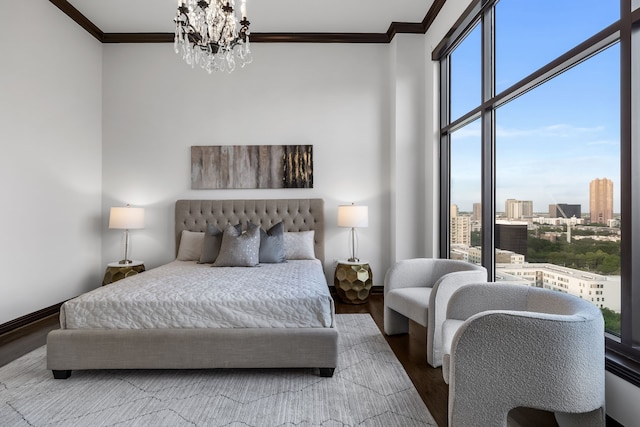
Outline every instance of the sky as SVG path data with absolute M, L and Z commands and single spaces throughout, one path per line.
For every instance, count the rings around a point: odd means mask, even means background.
M 619 45 L 615 44 L 602 52 L 498 109 L 496 113 L 496 181 L 497 211 L 503 211 L 505 199 L 532 200 L 535 212 L 547 212 L 549 204 L 560 203 L 581 204 L 583 214 L 589 212 L 589 182 L 596 178 L 608 178 L 614 182 L 614 212 L 620 212 Z M 617 20 L 619 15 L 619 2 L 615 0 L 500 0 L 496 12 L 496 85 L 498 93 Z M 471 211 L 473 203 L 480 201 L 480 124 L 478 120 L 452 134 L 452 178 L 451 201 L 463 211 Z M 480 103 L 480 31 L 477 27 L 452 54 L 452 118 L 457 118 Z

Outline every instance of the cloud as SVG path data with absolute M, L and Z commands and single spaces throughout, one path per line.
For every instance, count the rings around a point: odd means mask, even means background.
M 533 136 L 549 138 L 553 137 L 558 138 L 566 138 L 579 136 L 583 139 L 585 134 L 597 134 L 605 131 L 605 126 L 583 127 L 575 126 L 563 123 L 559 123 L 537 128 L 525 129 L 513 129 L 496 126 L 496 134 L 498 138 L 511 138 L 529 136 Z
M 620 149 L 619 132 L 614 126 L 600 125 L 599 121 L 592 121 L 593 126 L 579 126 L 564 122 L 536 126 L 534 117 L 527 127 L 527 117 L 518 117 L 501 122 L 516 124 L 512 127 L 496 126 L 496 135 L 498 142 L 496 154 L 496 193 L 498 210 L 502 209 L 505 199 L 533 200 L 535 210 L 544 212 L 551 203 L 580 203 L 584 212 L 588 210 L 590 180 L 599 177 L 606 177 L 614 181 L 614 209 L 619 210 Z M 453 133 L 452 162 L 452 202 L 461 204 L 461 209 L 470 209 L 470 203 L 478 201 L 480 188 L 481 130 L 480 121 L 475 121 Z M 517 120 L 522 120 L 523 127 L 517 125 Z
M 588 136 L 595 136 L 607 130 L 606 127 L 601 125 L 590 127 L 582 127 L 564 123 L 559 123 L 546 126 L 534 128 L 509 128 L 501 126 L 496 126 L 496 135 L 498 139 L 533 137 L 544 138 L 561 138 L 566 139 L 574 137 L 583 139 Z M 454 132 L 453 139 L 481 138 L 481 131 L 480 122 L 476 121 Z M 613 140 L 608 143 L 616 143 Z M 600 141 L 605 142 L 605 140 L 598 139 Z
M 618 149 L 620 145 L 620 141 L 612 140 L 603 139 L 599 140 L 596 140 L 584 143 L 588 146 L 607 146 L 618 147 Z

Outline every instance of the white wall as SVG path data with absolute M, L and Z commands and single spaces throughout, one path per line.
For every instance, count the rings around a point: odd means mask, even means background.
M 108 207 L 129 204 L 146 208 L 146 229 L 132 231 L 133 258 L 144 260 L 148 268 L 171 261 L 175 256 L 173 213 L 175 200 L 182 198 L 273 198 L 320 197 L 325 200 L 326 234 L 325 271 L 332 284 L 333 260 L 348 257 L 348 230 L 336 227 L 337 205 L 352 202 L 369 205 L 369 228 L 359 230 L 359 258 L 370 261 L 374 274 L 374 285 L 380 285 L 390 261 L 389 234 L 390 209 L 389 204 L 389 45 L 374 44 L 253 44 L 254 62 L 231 74 L 207 74 L 204 70 L 188 68 L 170 44 L 139 45 L 104 45 L 103 198 L 103 264 L 122 258 L 121 232 L 107 229 Z M 190 190 L 190 145 L 240 145 L 311 144 L 314 149 L 314 188 L 278 190 Z
M 0 191 L 3 199 L 0 222 L 3 226 L 3 243 L 0 248 L 0 270 L 3 274 L 0 289 L 0 324 L 55 304 L 93 288 L 101 281 L 101 115 L 101 48 L 98 42 L 47 1 L 4 2 L 0 16 L 2 64 L 0 68 L 0 146 Z
M 427 180 L 427 172 L 432 171 L 431 160 L 426 157 L 424 125 L 426 112 L 425 107 L 425 37 L 405 34 L 398 34 L 392 41 L 390 47 L 390 77 L 391 107 L 390 158 L 391 182 L 390 196 L 391 212 L 391 240 L 392 261 L 416 257 L 432 256 L 433 252 L 428 249 L 426 234 L 430 224 L 435 218 L 428 216 L 427 201 L 431 194 L 432 182 Z

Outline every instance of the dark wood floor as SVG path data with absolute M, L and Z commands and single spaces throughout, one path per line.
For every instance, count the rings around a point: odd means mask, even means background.
M 426 362 L 426 328 L 412 322 L 409 334 L 389 337 L 385 336 L 390 346 L 405 369 L 423 400 L 439 426 L 443 427 L 447 426 L 447 409 L 448 387 L 443 381 L 441 368 L 432 368 Z M 54 315 L 46 318 L 34 324 L 26 326 L 10 333 L 0 336 L 0 367 L 45 344 L 48 331 L 59 328 L 58 316 Z M 372 295 L 366 304 L 358 305 L 351 305 L 342 303 L 336 300 L 336 312 L 341 313 L 370 313 L 379 328 L 383 331 L 383 302 L 382 295 Z M 509 415 L 523 427 L 536 427 L 557 426 L 552 415 L 544 412 L 527 410 L 515 410 Z

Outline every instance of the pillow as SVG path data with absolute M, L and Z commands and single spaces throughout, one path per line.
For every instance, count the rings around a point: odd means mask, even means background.
M 213 265 L 216 267 L 252 267 L 258 265 L 259 261 L 260 229 L 258 226 L 249 226 L 249 228 L 245 233 L 241 233 L 237 228 L 228 224 L 223 233 L 221 246 L 219 254 Z
M 186 230 L 183 230 L 181 236 L 177 259 L 183 261 L 198 261 L 200 258 L 202 250 L 205 232 L 194 232 Z
M 207 230 L 204 234 L 204 238 L 200 257 L 198 263 L 213 263 L 218 256 L 221 246 L 223 232 L 214 225 L 208 223 Z M 234 227 L 241 233 L 241 224 L 239 223 Z
M 293 232 L 285 232 L 284 235 L 285 257 L 289 260 L 316 259 L 314 248 L 314 230 L 309 231 Z
M 271 227 L 267 232 L 260 228 L 260 231 L 259 263 L 279 263 L 286 262 L 284 244 L 284 226 L 283 222 L 279 222 Z

